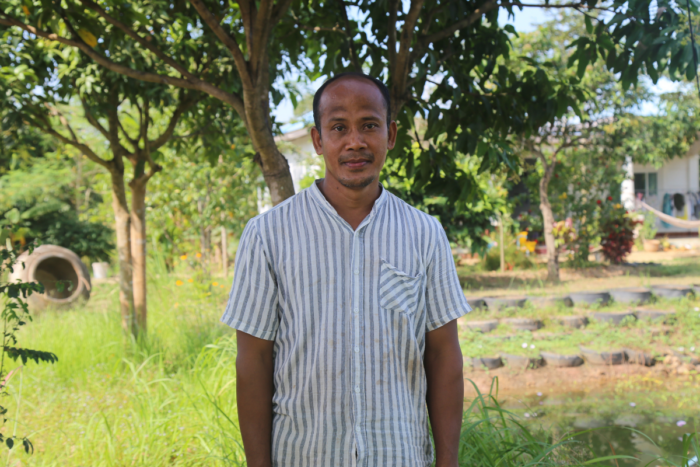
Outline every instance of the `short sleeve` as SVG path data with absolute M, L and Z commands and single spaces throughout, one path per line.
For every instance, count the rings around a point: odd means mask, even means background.
M 444 230 L 440 226 L 437 236 L 437 242 L 432 259 L 427 268 L 426 300 L 427 316 L 426 323 L 427 331 L 432 331 L 462 316 L 471 311 L 459 281 L 450 246 Z
M 269 259 L 266 254 L 263 244 L 253 220 L 246 225 L 240 240 L 235 262 L 233 283 L 226 309 L 220 321 L 233 328 L 259 338 L 267 340 L 274 340 L 278 329 L 278 289 Z

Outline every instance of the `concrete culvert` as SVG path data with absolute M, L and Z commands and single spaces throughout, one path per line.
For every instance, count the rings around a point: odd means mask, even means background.
M 20 280 L 24 282 L 40 282 L 44 287 L 46 291 L 42 294 L 33 293 L 28 299 L 28 303 L 31 308 L 37 310 L 52 307 L 60 308 L 69 307 L 89 298 L 91 289 L 91 284 L 88 269 L 76 254 L 70 250 L 56 245 L 43 245 L 35 248 L 31 255 L 25 252 L 18 257 L 9 280 L 13 282 Z

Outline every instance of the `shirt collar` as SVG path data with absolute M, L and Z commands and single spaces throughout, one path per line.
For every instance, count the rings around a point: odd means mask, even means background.
M 339 216 L 337 212 L 321 192 L 317 184 L 323 179 L 316 179 L 308 189 L 311 195 L 311 198 L 325 211 L 334 217 L 340 220 L 347 225 L 347 222 Z M 365 225 L 377 214 L 388 198 L 388 193 L 381 183 L 379 183 L 381 190 L 380 196 L 375 201 L 372 209 L 368 216 L 363 221 L 357 229 Z

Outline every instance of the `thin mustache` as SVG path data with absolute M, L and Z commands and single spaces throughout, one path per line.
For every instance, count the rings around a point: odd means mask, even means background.
M 375 158 L 372 153 L 362 152 L 357 154 L 342 156 L 339 157 L 338 162 L 342 164 L 349 161 L 359 159 L 365 160 L 368 162 L 374 162 Z

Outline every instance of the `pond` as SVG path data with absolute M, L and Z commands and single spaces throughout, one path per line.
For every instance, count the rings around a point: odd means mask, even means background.
M 560 439 L 566 432 L 582 433 L 575 438 L 592 447 L 597 457 L 616 455 L 630 456 L 637 459 L 621 459 L 617 461 L 620 467 L 665 466 L 669 463 L 655 461 L 660 457 L 672 460 L 680 464 L 684 449 L 684 438 L 700 429 L 700 407 L 696 402 L 700 392 L 700 387 L 695 387 L 682 394 L 676 393 L 671 398 L 666 394 L 651 394 L 642 392 L 614 393 L 587 393 L 583 392 L 549 395 L 542 393 L 519 400 L 511 396 L 504 399 L 504 407 L 512 410 L 533 425 L 540 426 Z M 700 466 L 696 457 L 690 465 Z M 615 460 L 607 463 L 615 466 Z

